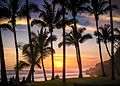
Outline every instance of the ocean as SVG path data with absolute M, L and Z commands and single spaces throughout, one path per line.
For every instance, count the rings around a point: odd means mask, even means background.
M 72 68 L 74 69 L 67 69 L 66 72 L 66 78 L 77 78 L 78 76 L 78 69 L 76 68 Z M 35 76 L 34 74 L 35 78 L 35 81 L 44 81 L 44 77 L 42 69 L 39 69 L 35 70 L 35 74 L 34 72 Z M 26 78 L 28 74 L 29 70 L 21 70 L 19 73 L 19 77 L 21 81 L 24 76 Z M 12 77 L 14 76 L 15 78 L 15 71 L 13 70 L 7 70 L 7 76 L 8 80 Z M 55 76 L 58 75 L 59 75 L 60 78 L 62 78 L 62 70 L 60 69 L 55 69 Z M 47 80 L 50 80 L 51 78 L 51 69 L 46 69 Z M 89 75 L 86 75 L 85 71 L 83 71 L 83 76 L 85 77 L 89 77 Z M 1 75 L 1 71 L 0 70 L 0 75 Z M 1 79 L 1 76 L 0 77 Z

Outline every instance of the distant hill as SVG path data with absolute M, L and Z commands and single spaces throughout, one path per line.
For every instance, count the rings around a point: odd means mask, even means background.
M 87 70 L 86 69 L 86 74 L 89 74 L 91 76 L 100 76 L 102 74 L 101 71 L 102 73 L 101 68 L 101 64 L 99 63 L 95 65 L 95 68 L 91 68 Z M 115 53 L 115 58 L 114 56 L 115 60 L 115 65 L 116 63 L 115 68 L 115 74 L 116 76 L 120 75 L 120 48 L 118 48 L 118 49 Z M 108 60 L 104 62 L 104 66 L 105 72 L 107 75 L 108 76 L 112 75 L 111 74 L 111 60 Z

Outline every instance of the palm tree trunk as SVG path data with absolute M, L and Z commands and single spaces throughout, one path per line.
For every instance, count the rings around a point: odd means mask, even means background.
M 44 76 L 46 82 L 47 80 L 46 73 L 44 65 L 43 58 L 41 58 L 42 65 Z
M 16 20 L 15 19 L 15 15 L 13 13 L 12 20 L 12 24 L 14 36 L 15 47 L 16 51 L 16 66 L 17 64 L 16 73 L 16 79 L 18 83 L 19 81 L 19 77 L 18 64 L 19 59 L 18 52 L 17 39 L 16 35 L 15 24 Z
M 109 56 L 111 59 L 111 55 L 109 51 L 108 47 L 106 43 L 104 43 Z
M 82 71 L 82 63 L 81 59 L 80 52 L 79 44 L 77 44 L 78 48 L 78 52 L 79 64 L 79 69 L 80 73 L 79 74 L 79 78 L 83 78 Z
M 32 66 L 31 66 L 27 77 L 26 80 L 26 82 L 31 82 L 31 78 Z
M 50 32 L 51 42 L 51 52 L 52 64 L 52 75 L 51 80 L 52 80 L 56 79 L 54 77 L 54 59 L 53 52 L 53 48 L 52 35 L 52 31 L 53 33 L 52 29 L 53 31 L 52 27 Z
M 100 58 L 102 71 L 102 76 L 106 76 L 104 69 L 103 61 L 102 54 L 101 46 L 100 39 L 100 38 L 98 34 L 98 39 L 99 49 Z M 96 14 L 95 18 L 97 31 L 97 34 L 99 31 L 98 28 L 99 30 L 98 25 L 98 16 Z
M 111 57 L 112 55 L 111 61 L 111 65 L 112 69 L 111 67 L 112 71 L 111 69 L 112 75 L 111 73 L 112 77 L 111 75 L 112 80 L 115 80 L 115 76 L 114 67 L 114 37 L 113 24 L 112 12 L 111 1 L 112 0 L 109 0 L 110 12 L 110 18 L 111 30 L 112 39 L 111 44 Z
M 63 82 L 66 82 L 66 76 L 65 71 L 66 73 L 66 53 L 65 40 L 65 9 L 64 4 L 65 6 L 65 1 L 63 0 L 62 6 L 63 16 L 63 72 L 62 76 L 63 78 Z
M 77 59 L 78 66 L 79 70 L 79 74 L 78 78 L 82 78 L 82 75 L 81 70 L 82 72 L 81 67 L 79 61 L 79 57 L 78 53 L 79 55 L 78 51 L 78 47 L 76 46 L 75 45 Z
M 27 13 L 26 11 L 27 21 L 28 30 L 29 40 L 30 48 L 32 61 L 32 73 L 31 74 L 32 78 L 32 82 L 34 82 L 34 62 L 33 49 L 32 45 L 31 34 L 30 23 L 29 19 L 30 21 L 29 15 L 28 4 L 28 0 L 26 0 L 26 9 Z
M 3 86 L 7 86 L 8 85 L 7 80 L 6 69 L 4 56 L 4 52 L 2 40 L 1 29 L 0 32 L 0 54 L 1 68 L 1 85 Z
M 78 65 L 79 63 L 79 78 L 83 78 L 82 73 L 82 64 L 81 60 L 80 51 L 78 40 L 78 36 L 77 33 L 78 35 L 77 31 L 76 20 L 76 15 L 73 14 L 74 23 L 74 27 L 76 28 L 73 29 L 75 38 L 76 38 L 76 45 L 78 53 L 78 57 L 77 57 L 79 61 Z

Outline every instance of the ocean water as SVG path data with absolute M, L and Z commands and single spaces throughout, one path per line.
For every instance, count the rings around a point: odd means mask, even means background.
M 66 78 L 77 78 L 78 76 L 78 69 L 74 69 L 76 68 L 72 69 L 67 69 L 66 72 Z M 35 73 L 34 78 L 35 76 L 35 81 L 44 81 L 44 80 L 43 70 L 41 69 L 37 69 L 36 71 L 35 69 L 34 75 Z M 21 70 L 19 73 L 19 77 L 21 81 L 24 76 L 26 78 L 28 74 L 29 70 Z M 12 77 L 14 76 L 15 78 L 15 71 L 13 70 L 7 70 L 7 76 L 8 80 Z M 55 75 L 59 75 L 60 78 L 62 78 L 62 70 L 60 69 L 55 69 Z M 46 69 L 46 71 L 47 79 L 50 80 L 51 78 L 51 69 Z M 89 75 L 86 75 L 85 71 L 83 71 L 83 76 L 85 77 L 89 77 Z M 1 71 L 0 70 L 0 75 L 1 75 Z M 1 76 L 0 77 L 1 79 Z

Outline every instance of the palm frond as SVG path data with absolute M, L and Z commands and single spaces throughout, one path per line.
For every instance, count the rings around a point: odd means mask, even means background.
M 38 6 L 34 3 L 33 2 L 29 2 L 28 5 L 29 14 L 33 12 L 36 13 L 34 12 L 39 12 L 40 10 Z M 22 6 L 18 12 L 18 15 L 20 18 L 24 17 L 22 18 L 26 17 L 27 14 L 26 11 L 27 13 L 26 9 L 26 5 L 25 5 L 23 6 Z M 29 16 L 30 18 L 30 15 Z
M 58 45 L 58 46 L 60 49 L 63 44 L 63 42 L 60 42 Z
M 79 41 L 80 43 L 84 43 L 86 40 L 91 39 L 92 39 L 92 35 L 90 34 L 87 34 L 83 35 Z
M 22 69 L 30 66 L 30 64 L 29 64 L 24 61 L 19 61 L 18 66 L 18 67 L 15 65 L 15 70 L 18 68 L 18 70 L 22 70 Z
M 0 24 L 0 29 L 7 30 L 9 30 L 13 32 L 13 28 L 8 24 Z
M 10 18 L 11 16 L 11 11 L 7 8 L 3 6 L 0 5 L 0 18 Z
M 68 41 L 65 42 L 65 43 L 67 46 L 74 45 L 74 42 Z M 58 45 L 59 49 L 60 48 L 63 46 L 63 42 L 60 42 Z
M 37 67 L 41 69 L 41 65 L 38 63 L 36 63 Z
M 45 22 L 41 20 L 33 19 L 31 23 L 31 26 L 37 25 L 42 27 L 46 27 L 47 26 Z

